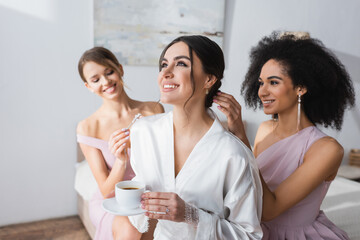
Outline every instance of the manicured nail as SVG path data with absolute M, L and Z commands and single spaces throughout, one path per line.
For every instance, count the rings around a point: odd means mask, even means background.
M 213 99 L 213 102 L 219 102 L 215 99 Z
M 126 128 L 122 128 L 121 131 L 126 131 L 128 129 Z
M 219 91 L 218 90 L 217 95 L 221 95 L 221 92 Z
M 218 109 L 221 109 L 221 106 L 217 106 Z
M 130 136 L 128 136 L 124 138 L 127 139 L 125 140 L 129 139 Z
M 129 135 L 129 131 L 127 131 L 126 130 L 125 135 Z

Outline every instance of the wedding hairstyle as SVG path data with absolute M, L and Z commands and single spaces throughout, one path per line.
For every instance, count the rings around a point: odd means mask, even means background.
M 255 109 L 263 106 L 258 96 L 259 84 L 258 80 L 262 68 L 265 63 L 272 59 L 278 62 L 283 68 L 284 73 L 288 75 L 292 81 L 294 87 L 307 87 L 307 93 L 303 95 L 301 101 L 305 114 L 312 123 L 334 128 L 340 131 L 343 121 L 344 112 L 347 107 L 354 107 L 355 97 L 353 85 L 349 75 L 344 66 L 332 52 L 327 48 L 323 44 L 320 40 L 308 37 L 298 37 L 292 34 L 283 34 L 274 31 L 271 35 L 263 37 L 256 46 L 251 49 L 250 56 L 250 65 L 241 88 L 241 92 L 244 96 L 246 105 Z
M 215 83 L 209 90 L 205 100 L 205 107 L 207 108 L 211 107 L 213 102 L 213 98 L 218 91 L 222 84 L 221 79 L 223 78 L 223 74 L 225 67 L 224 55 L 221 49 L 218 44 L 208 38 L 204 36 L 198 35 L 193 35 L 189 36 L 182 36 L 177 38 L 167 45 L 160 55 L 159 64 L 159 71 L 161 71 L 161 63 L 164 56 L 168 48 L 174 44 L 179 42 L 183 42 L 188 45 L 189 50 L 189 54 L 192 68 L 193 64 L 193 51 L 200 60 L 202 64 L 203 70 L 206 74 L 214 75 L 217 79 Z M 193 71 L 191 67 L 191 74 L 192 94 L 185 104 L 190 100 L 193 95 L 195 91 L 195 84 L 194 80 Z
M 123 73 L 121 69 L 120 68 L 120 64 L 117 59 L 115 55 L 109 50 L 103 47 L 94 47 L 84 52 L 80 59 L 78 63 L 78 70 L 82 80 L 85 82 L 87 82 L 84 75 L 83 70 L 84 65 L 88 62 L 94 62 L 98 64 L 109 68 L 113 70 L 118 74 L 119 74 L 119 77 L 122 77 Z

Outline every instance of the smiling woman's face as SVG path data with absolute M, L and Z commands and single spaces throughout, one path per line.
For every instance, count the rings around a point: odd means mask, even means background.
M 99 64 L 92 61 L 85 63 L 83 71 L 86 82 L 85 84 L 88 89 L 101 97 L 111 99 L 117 97 L 122 91 L 122 80 L 118 73 L 112 69 Z M 122 70 L 122 68 L 119 69 Z
M 188 45 L 183 42 L 178 42 L 168 48 L 161 62 L 161 70 L 158 77 L 158 82 L 161 94 L 161 102 L 174 105 L 179 105 L 183 106 L 187 100 L 191 97 L 190 103 L 195 100 L 199 101 L 201 98 L 205 98 L 204 84 L 208 77 L 208 75 L 204 73 L 201 62 L 197 55 L 193 52 L 193 62 L 192 67 L 190 58 Z M 195 91 L 192 97 L 193 87 L 191 81 L 191 70 L 192 68 L 195 86 Z
M 297 108 L 297 92 L 293 85 L 291 78 L 287 75 L 284 67 L 277 61 L 272 59 L 267 61 L 262 68 L 259 79 L 260 86 L 258 91 L 258 95 L 262 102 L 265 114 L 280 114 L 287 111 L 293 111 L 293 108 Z

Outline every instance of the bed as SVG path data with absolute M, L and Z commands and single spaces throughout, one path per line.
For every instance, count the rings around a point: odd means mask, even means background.
M 95 227 L 90 220 L 88 208 L 88 203 L 91 198 L 97 187 L 97 184 L 93 176 L 89 166 L 85 160 L 80 161 L 76 165 L 75 182 L 74 186 L 77 193 L 77 206 L 78 214 L 84 226 L 92 239 L 94 238 L 95 234 Z
M 340 228 L 344 230 L 352 240 L 360 240 L 360 183 L 356 181 L 350 180 L 340 176 L 338 175 L 330 186 L 327 194 L 321 206 L 321 208 L 332 222 Z
M 351 240 L 360 240 L 360 183 L 355 181 L 349 180 L 341 176 L 337 176 L 331 185 L 325 198 L 321 206 L 321 208 L 332 222 L 346 232 L 347 232 Z M 91 238 L 93 238 L 95 233 L 95 229 L 90 220 L 88 212 L 88 202 L 95 190 L 97 186 L 96 182 L 86 161 L 80 153 L 78 157 L 79 161 L 76 165 L 75 187 L 78 197 L 78 204 L 77 202 L 78 213 L 83 223 Z

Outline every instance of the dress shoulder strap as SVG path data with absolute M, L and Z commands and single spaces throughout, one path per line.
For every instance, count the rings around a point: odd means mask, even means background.
M 102 148 L 107 146 L 109 144 L 104 140 L 88 136 L 85 136 L 77 134 L 77 142 L 88 145 L 89 146 L 96 148 L 101 150 Z
M 321 131 L 321 130 L 316 127 L 312 127 L 311 131 L 309 132 L 307 145 L 306 147 L 306 151 L 310 148 L 313 143 L 322 138 L 327 136 L 326 134 Z

